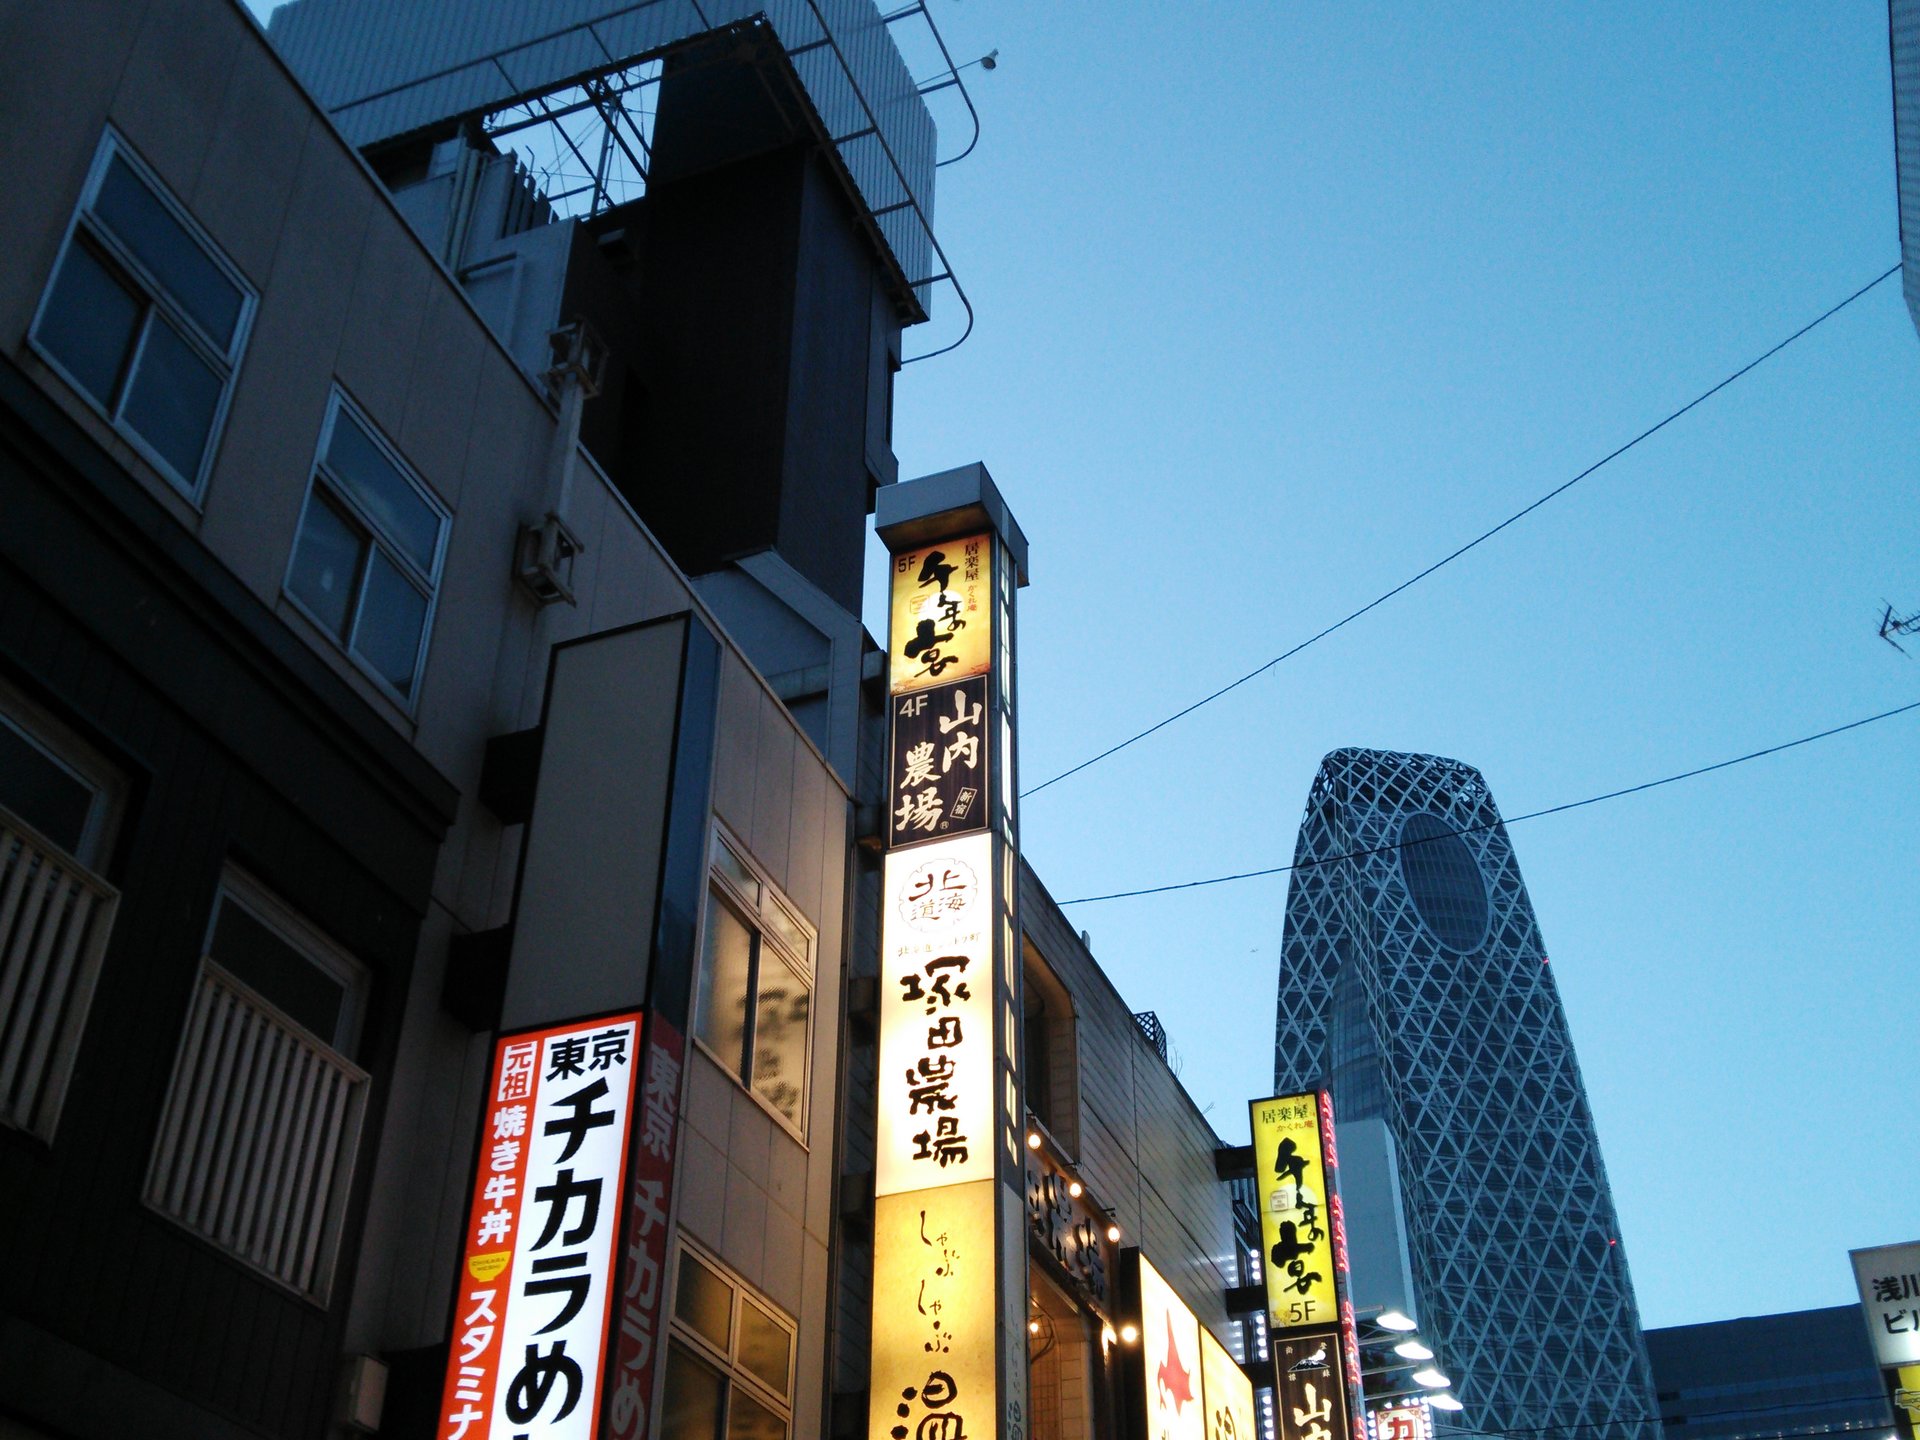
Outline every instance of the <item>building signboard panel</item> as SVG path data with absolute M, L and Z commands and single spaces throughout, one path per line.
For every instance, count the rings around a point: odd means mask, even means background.
M 990 1176 L 965 1183 L 880 1196 L 875 1205 L 875 1257 L 869 1440 L 950 1440 L 994 1434 L 997 1407 L 996 1367 L 999 1342 L 995 1285 L 994 1181 Z
M 1144 1256 L 1138 1256 L 1140 1311 L 1141 1316 L 1139 1344 L 1143 1362 L 1144 1399 L 1148 1440 L 1208 1440 L 1202 1388 L 1200 1325 L 1190 1309 Z
M 951 836 L 986 828 L 990 818 L 987 753 L 987 677 L 981 676 L 892 697 L 892 762 L 888 802 L 890 844 L 897 845 L 936 836 Z
M 1209 1330 L 1203 1327 L 1200 1331 L 1201 1361 L 1207 1440 L 1254 1440 L 1258 1435 L 1253 1384 L 1247 1374 Z
M 1002 528 L 1010 522 L 982 468 L 890 486 L 876 509 L 879 534 L 890 550 L 888 669 L 890 726 L 878 1007 L 878 1105 L 875 1164 L 876 1238 L 872 1333 L 891 1358 L 885 1381 L 876 1358 L 870 1412 L 872 1440 L 959 1440 L 963 1432 L 1026 1440 L 1027 1208 L 1019 1072 L 1020 963 L 1015 877 L 1019 844 L 1013 798 L 1013 579 Z M 938 1318 L 941 1348 L 894 1355 L 904 1336 Z M 961 1314 L 984 1369 L 961 1363 L 961 1340 L 947 1328 Z M 940 1245 L 955 1247 L 957 1272 L 932 1261 Z
M 1898 1440 L 1920 1440 L 1920 1364 L 1887 1368 L 1884 1372 L 1896 1421 L 1894 1434 Z
M 1112 1286 L 1117 1246 L 1106 1237 L 1108 1223 L 1078 1182 L 1061 1164 L 1043 1150 L 1029 1148 L 1026 1157 L 1027 1226 L 1032 1243 L 1055 1262 L 1069 1283 L 1069 1288 L 1104 1316 L 1112 1312 Z
M 1920 1241 L 1851 1251 L 1851 1257 L 1863 1309 L 1878 1364 L 1884 1368 L 1920 1364 Z
M 993 919 L 991 893 L 991 836 L 981 834 L 889 854 L 884 861 L 876 1173 L 876 1196 L 968 1182 L 995 1175 L 994 1132 Z
M 1367 1420 L 1370 1440 L 1434 1440 L 1435 1431 L 1431 1408 L 1425 1400 L 1417 1397 L 1378 1408 L 1369 1413 Z
M 1256 1183 L 1260 1215 L 1269 1330 L 1276 1334 L 1305 1327 L 1324 1327 L 1340 1319 L 1335 1217 L 1331 1201 L 1330 1167 L 1323 1138 L 1318 1091 L 1253 1102 L 1251 1111 Z
M 438 1433 L 441 1440 L 593 1440 L 600 1422 L 602 1371 L 614 1305 L 613 1278 L 626 1169 L 626 1139 L 633 1107 L 641 1015 L 628 1013 L 502 1036 L 497 1042 L 486 1101 Z
M 978 534 L 895 554 L 892 558 L 889 692 L 893 695 L 988 673 L 993 655 L 992 637 L 991 534 Z
M 643 1440 L 649 1433 L 658 1337 L 661 1333 L 669 1239 L 668 1215 L 672 1196 L 681 1076 L 685 1053 L 685 1038 L 657 1012 L 647 1024 L 639 1098 L 639 1118 L 629 1164 L 623 1269 L 613 1361 L 608 1431 L 614 1440 Z
M 1276 1371 L 1275 1405 L 1279 1440 L 1342 1440 L 1350 1434 L 1364 1440 L 1364 1429 L 1356 1429 L 1357 1418 L 1350 1409 L 1348 1377 L 1344 1373 L 1343 1341 L 1337 1327 L 1329 1327 L 1315 1334 L 1296 1331 L 1270 1337 L 1270 1347 Z

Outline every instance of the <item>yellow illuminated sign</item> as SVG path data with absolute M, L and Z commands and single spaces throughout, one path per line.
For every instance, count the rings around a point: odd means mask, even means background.
M 1338 1323 L 1339 1318 L 1335 1217 L 1331 1210 L 1318 1105 L 1318 1091 L 1254 1102 L 1251 1111 L 1256 1183 L 1263 1239 L 1262 1267 L 1266 1287 L 1270 1329 L 1281 1330 Z
M 1202 1388 L 1201 1329 L 1195 1316 L 1144 1256 L 1139 1257 L 1141 1308 L 1140 1348 L 1144 1362 L 1145 1401 L 1149 1440 L 1208 1440 Z
M 1257 1435 L 1254 1392 L 1251 1379 L 1211 1332 L 1202 1327 L 1199 1333 L 1203 1387 L 1206 1440 L 1253 1440 Z
M 1885 1371 L 1892 1379 L 1892 1401 L 1897 1411 L 1900 1430 L 1896 1432 L 1920 1440 L 1920 1365 L 1905 1365 Z
M 944 1440 L 994 1434 L 999 1420 L 996 1368 L 999 1324 L 996 1312 L 994 1200 L 995 1180 L 989 1179 L 923 1191 L 883 1195 L 876 1200 L 869 1440 Z
M 890 586 L 891 603 L 889 693 L 894 695 L 988 673 L 992 657 L 992 537 L 984 533 L 892 555 Z

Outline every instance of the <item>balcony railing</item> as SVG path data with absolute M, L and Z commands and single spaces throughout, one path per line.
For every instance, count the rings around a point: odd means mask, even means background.
M 0 808 L 0 1121 L 51 1142 L 118 904 L 118 892 Z
M 146 1203 L 281 1282 L 324 1303 L 332 1268 L 333 1248 L 364 1107 L 367 1074 L 305 1031 L 208 960 L 201 967 L 147 1180 Z

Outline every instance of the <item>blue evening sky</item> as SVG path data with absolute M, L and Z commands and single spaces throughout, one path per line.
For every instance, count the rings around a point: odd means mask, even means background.
M 1895 263 L 1897 236 L 1885 2 L 1572 6 L 930 1 L 957 60 L 999 49 L 995 71 L 966 70 L 986 127 L 973 156 L 940 172 L 937 230 L 981 318 L 964 347 L 901 374 L 894 441 L 906 476 L 984 460 L 1031 537 L 1033 584 L 1022 594 L 1022 757 L 1030 786 L 1273 657 L 1578 472 Z M 1920 698 L 1920 668 L 1875 637 L 1882 599 L 1920 611 L 1919 344 L 1894 279 L 1726 392 L 1434 578 L 1191 718 L 1026 802 L 1025 849 L 1058 899 L 1286 863 L 1318 758 L 1344 744 L 1440 752 L 1478 765 L 1511 815 L 1751 751 Z M 1846 1250 L 1920 1234 L 1912 1193 L 1920 712 L 1731 771 L 1513 830 L 1596 1115 L 1645 1324 L 1657 1326 L 1853 1301 Z M 1228 1142 L 1246 1139 L 1245 1102 L 1269 1089 L 1284 877 L 1069 909 L 1125 997 L 1166 1022 L 1182 1079 Z M 908 353 L 956 334 L 959 307 L 945 298 Z M 949 92 L 934 98 L 950 153 L 963 139 Z M 894 27 L 922 76 L 939 63 Z
M 984 460 L 1031 538 L 1032 586 L 1022 594 L 1022 758 L 1029 787 L 1280 653 L 1576 473 L 1895 263 L 1897 232 L 1885 3 L 1660 5 L 1062 4 L 932 0 L 956 61 L 999 49 L 997 69 L 965 71 L 986 125 L 974 155 L 940 172 L 937 230 L 981 318 L 965 347 L 902 372 L 894 436 L 905 476 Z M 1439 752 L 1481 767 L 1505 813 L 1517 814 L 1729 757 L 1920 698 L 1920 668 L 1875 637 L 1882 599 L 1920 611 L 1920 349 L 1894 278 L 1726 392 L 1434 578 L 1198 714 L 1025 803 L 1026 852 L 1058 899 L 1286 863 L 1318 758 L 1346 744 Z M 1920 1235 L 1911 1177 L 1916 936 L 1920 934 L 1920 712 L 1731 771 L 1513 830 L 1595 1112 L 1645 1324 L 1655 1326 L 1853 1301 L 1846 1250 Z M 1245 1140 L 1245 1101 L 1270 1088 L 1275 971 L 1285 876 L 1069 909 L 1125 997 L 1166 1022 L 1184 1082 L 1225 1139 Z M 959 308 L 948 301 L 909 346 L 949 333 Z

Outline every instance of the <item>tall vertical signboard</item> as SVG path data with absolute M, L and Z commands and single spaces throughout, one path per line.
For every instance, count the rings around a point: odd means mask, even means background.
M 1270 1346 L 1275 1365 L 1279 1431 L 1284 1440 L 1367 1440 L 1359 1387 L 1360 1365 L 1356 1324 L 1346 1291 L 1347 1261 L 1345 1229 L 1337 1185 L 1338 1164 L 1330 1092 L 1324 1089 L 1252 1102 L 1250 1108 Z
M 715 635 L 685 614 L 602 632 L 555 646 L 550 661 L 537 789 L 520 861 L 511 956 L 478 1138 L 475 1181 L 453 1301 L 453 1336 L 437 1429 L 438 1440 L 647 1440 L 661 1365 L 674 1170 L 698 914 L 707 889 L 707 842 L 721 651 Z
M 511 1435 L 543 1440 L 595 1440 L 603 1401 L 603 1362 L 613 1329 L 614 1275 L 626 1166 L 626 1132 L 634 1104 L 641 1016 L 634 1013 L 500 1037 L 496 1043 L 456 1304 L 455 1326 L 438 1432 L 442 1440 Z
M 1851 1251 L 1851 1257 L 1869 1334 L 1894 1407 L 1897 1432 L 1904 1440 L 1920 1440 L 1920 1241 Z
M 1138 1313 L 1138 1337 L 1125 1366 L 1135 1393 L 1129 1406 L 1139 1417 L 1134 1429 L 1150 1440 L 1252 1440 L 1256 1433 L 1253 1382 L 1142 1252 L 1130 1250 L 1125 1289 L 1126 1305 Z
M 1024 1440 L 1026 1429 L 1025 1153 L 1018 1072 L 1019 958 L 1015 920 L 1017 857 L 1013 788 L 1011 635 L 1014 574 L 1006 545 L 975 507 L 946 516 L 936 510 L 880 531 L 891 549 L 888 690 L 890 745 L 881 931 L 870 1440 L 954 1440 L 962 1435 Z M 910 482 L 888 497 L 891 510 L 911 509 Z

